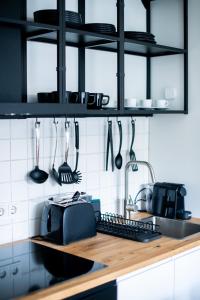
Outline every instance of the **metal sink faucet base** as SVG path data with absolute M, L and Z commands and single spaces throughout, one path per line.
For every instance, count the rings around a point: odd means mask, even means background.
M 127 213 L 128 197 L 128 174 L 129 168 L 133 165 L 137 164 L 138 165 L 143 165 L 147 167 L 149 171 L 152 183 L 155 183 L 155 176 L 154 171 L 151 165 L 151 164 L 146 161 L 142 161 L 134 160 L 128 162 L 125 167 L 125 192 L 124 209 L 124 215 L 125 219 L 127 217 Z M 130 209 L 129 211 L 129 219 L 130 217 Z

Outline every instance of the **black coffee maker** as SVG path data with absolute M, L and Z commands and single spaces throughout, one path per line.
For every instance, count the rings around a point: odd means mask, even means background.
M 163 182 L 158 182 L 154 184 L 152 199 L 152 214 L 157 216 L 164 217 L 172 219 L 181 219 L 186 220 L 191 218 L 191 212 L 185 210 L 184 196 L 186 195 L 186 190 L 184 186 L 184 184 L 179 184 Z

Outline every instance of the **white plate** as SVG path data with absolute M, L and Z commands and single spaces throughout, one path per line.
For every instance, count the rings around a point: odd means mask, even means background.
M 140 109 L 153 110 L 151 109 L 163 110 L 170 109 L 167 107 L 163 108 L 159 107 L 149 107 L 138 106 L 134 107 L 125 107 L 125 109 L 131 110 L 136 109 Z

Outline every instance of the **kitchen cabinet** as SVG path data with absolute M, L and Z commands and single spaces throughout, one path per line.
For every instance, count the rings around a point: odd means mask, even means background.
M 6 300 L 12 298 L 13 294 L 13 286 L 11 278 L 10 266 L 9 265 L 7 266 L 1 266 L 0 269 L 0 294 L 4 295 Z
M 118 280 L 118 300 L 125 300 L 123 299 L 130 300 L 136 299 L 145 300 L 169 300 L 173 299 L 173 281 L 174 283 L 173 276 L 174 276 L 173 269 L 173 260 L 168 260 L 170 261 L 163 262 L 154 265 L 137 272 L 130 274 L 130 277 L 126 278 L 125 276 Z
M 175 274 L 175 280 L 174 287 L 175 285 L 174 294 L 174 300 L 199 300 L 200 298 L 200 267 L 199 269 L 200 261 L 200 249 L 199 249 L 195 251 L 190 251 L 189 253 L 181 255 L 174 260 Z
M 89 290 L 80 294 L 67 298 L 65 299 L 68 300 L 101 300 L 103 299 L 108 300 L 106 299 L 113 300 L 117 300 L 117 291 L 116 282 L 114 281 L 107 283 L 97 287 Z
M 175 256 L 168 260 L 162 261 L 146 268 L 121 277 L 118 280 L 118 300 L 132 300 L 135 296 L 135 299 L 146 300 L 200 300 L 200 271 L 199 267 L 200 259 L 200 247 L 190 250 L 184 253 Z
M 182 0 L 183 6 L 184 48 L 170 47 L 166 45 L 160 45 L 128 38 L 124 37 L 124 12 L 125 0 L 117 0 L 117 35 L 109 35 L 86 31 L 76 28 L 65 27 L 64 15 L 65 7 L 65 0 L 57 0 L 57 7 L 59 11 L 59 26 L 33 22 L 26 20 L 26 0 L 19 0 L 13 1 L 3 0 L 0 4 L 0 34 L 1 44 L 5 46 L 0 48 L 1 68 L 0 78 L 6 78 L 0 88 L 0 118 L 22 118 L 40 116 L 46 117 L 55 116 L 83 117 L 106 116 L 149 116 L 160 113 L 188 113 L 188 93 L 187 89 L 188 85 L 188 43 L 187 24 L 188 0 Z M 184 82 L 184 108 L 180 110 L 125 109 L 124 104 L 124 83 L 125 77 L 124 62 L 125 54 L 140 56 L 146 58 L 146 98 L 151 98 L 151 58 L 156 57 L 176 55 L 182 55 L 184 58 L 184 74 L 183 78 Z M 79 91 L 85 91 L 85 49 L 112 52 L 117 54 L 117 107 L 113 108 L 94 110 L 87 110 L 86 104 L 76 104 L 64 103 L 66 87 L 66 66 L 65 47 L 68 46 L 78 48 L 79 54 Z M 27 103 L 27 60 L 26 45 L 27 41 L 39 42 L 57 45 L 57 87 L 59 98 L 59 103 Z M 151 32 L 151 4 L 146 8 L 146 28 L 147 32 Z M 78 7 L 84 21 L 85 19 L 85 0 L 78 0 Z

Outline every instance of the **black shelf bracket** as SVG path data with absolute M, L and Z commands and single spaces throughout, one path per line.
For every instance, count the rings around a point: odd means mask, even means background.
M 86 77 L 85 70 L 85 47 L 83 46 L 78 48 L 78 87 L 79 91 L 85 91 L 85 75 Z M 85 23 L 85 0 L 78 0 L 78 12 L 81 14 L 82 18 L 82 22 Z
M 118 76 L 117 77 L 117 97 L 118 95 L 117 107 L 119 111 L 123 111 L 124 105 L 124 78 L 125 74 L 124 67 L 124 0 L 118 0 L 117 3 L 117 28 L 120 40 L 117 43 L 117 72 Z
M 184 2 L 183 1 L 184 8 L 183 6 L 184 16 L 184 48 L 186 51 L 184 54 L 184 113 L 187 114 L 188 114 L 188 0 L 183 0 Z
M 65 45 L 65 0 L 57 0 L 57 7 L 59 14 L 59 27 L 60 29 L 61 30 L 57 31 L 57 86 L 59 98 L 59 102 L 62 103 L 64 102 L 66 90 L 66 64 Z

